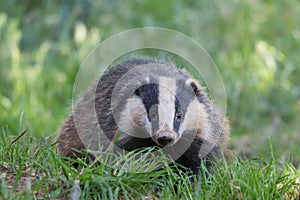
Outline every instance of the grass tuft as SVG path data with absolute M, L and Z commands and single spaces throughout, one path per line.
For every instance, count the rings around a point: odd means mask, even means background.
M 299 190 L 300 186 L 299 173 L 291 163 L 283 163 L 273 156 L 270 160 L 244 160 L 238 157 L 231 162 L 219 163 L 217 168 L 208 176 L 204 165 L 198 180 L 189 174 L 179 170 L 177 164 L 169 165 L 170 159 L 162 155 L 151 160 L 152 148 L 145 149 L 137 156 L 136 152 L 132 152 L 115 157 L 110 153 L 99 154 L 96 163 L 81 165 L 76 169 L 72 167 L 71 162 L 77 162 L 81 159 L 68 160 L 58 155 L 56 151 L 51 138 L 39 139 L 28 135 L 11 144 L 12 139 L 4 131 L 1 135 L 0 148 L 1 153 L 0 166 L 1 175 L 0 180 L 0 199 L 48 198 L 97 199 L 229 199 L 298 199 L 300 194 Z

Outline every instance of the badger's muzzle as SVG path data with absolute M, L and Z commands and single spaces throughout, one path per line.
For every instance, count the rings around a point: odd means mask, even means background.
M 163 131 L 164 132 L 159 132 L 158 134 L 154 136 L 154 140 L 158 145 L 163 146 L 169 145 L 169 146 L 174 144 L 177 139 L 177 134 L 171 132 Z

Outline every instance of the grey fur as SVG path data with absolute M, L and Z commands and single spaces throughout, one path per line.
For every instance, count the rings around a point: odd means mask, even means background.
M 225 145 L 228 134 L 228 123 L 225 117 L 222 113 L 215 109 L 211 101 L 206 95 L 204 90 L 186 71 L 177 69 L 173 64 L 145 58 L 132 58 L 106 71 L 100 79 L 82 98 L 78 100 L 71 113 L 62 124 L 58 132 L 58 149 L 60 154 L 71 157 L 80 156 L 74 149 L 83 150 L 87 148 L 98 150 L 98 136 L 99 131 L 104 133 L 107 139 L 102 146 L 105 150 L 110 145 L 110 141 L 115 139 L 116 135 L 120 133 L 120 138 L 115 144 L 120 148 L 128 151 L 142 147 L 157 146 L 156 142 L 147 137 L 147 130 L 134 131 L 142 137 L 135 137 L 121 131 L 117 123 L 125 123 L 121 115 L 128 103 L 128 99 L 132 98 L 133 92 L 131 88 L 136 88 L 148 82 L 158 82 L 157 76 L 170 78 L 176 80 L 176 93 L 183 108 L 183 112 L 187 112 L 188 107 L 192 101 L 192 95 L 196 95 L 197 102 L 200 103 L 202 111 L 201 119 L 190 118 L 190 116 L 183 116 L 184 120 L 198 120 L 202 127 L 195 128 L 191 125 L 180 137 L 178 142 L 171 147 L 166 148 L 166 152 L 170 152 L 177 148 L 185 148 L 185 151 L 180 157 L 176 158 L 176 162 L 191 169 L 196 175 L 198 173 L 201 161 L 199 157 L 201 147 L 205 153 L 205 157 L 213 161 L 216 159 L 221 159 L 221 146 Z M 120 80 L 126 73 L 131 79 Z M 189 84 L 189 90 L 184 85 L 188 80 L 192 80 Z M 213 162 L 206 162 L 207 167 L 211 166 Z M 212 147 L 206 151 L 205 144 Z M 132 72 L 133 69 L 139 69 Z M 211 143 L 215 140 L 215 144 Z M 141 119 L 140 123 L 144 122 Z M 139 130 L 138 128 L 133 130 Z

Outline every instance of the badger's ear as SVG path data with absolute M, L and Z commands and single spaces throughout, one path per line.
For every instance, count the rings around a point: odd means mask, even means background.
M 186 85 L 187 85 L 191 86 L 196 96 L 199 96 L 202 90 L 203 92 L 204 88 L 205 87 L 203 87 L 199 84 L 197 80 L 193 79 L 189 79 L 186 81 Z

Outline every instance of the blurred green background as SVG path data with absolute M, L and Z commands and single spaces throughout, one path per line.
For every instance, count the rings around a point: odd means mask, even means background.
M 273 1 L 250 0 L 238 1 L 234 0 L 222 1 L 213 0 L 197 1 L 161 1 L 157 0 L 115 1 L 79 1 L 68 0 L 64 1 L 54 0 L 37 1 L 33 0 L 12 1 L 0 1 L 0 131 L 14 135 L 29 127 L 31 134 L 38 137 L 54 135 L 60 123 L 68 111 L 71 104 L 74 79 L 82 61 L 97 43 L 116 33 L 133 28 L 147 26 L 155 26 L 173 29 L 184 33 L 193 38 L 206 49 L 221 71 L 226 88 L 227 98 L 227 114 L 231 122 L 231 149 L 247 156 L 262 156 L 266 157 L 270 156 L 269 137 L 276 154 L 298 165 L 300 157 L 300 2 L 291 0 Z

